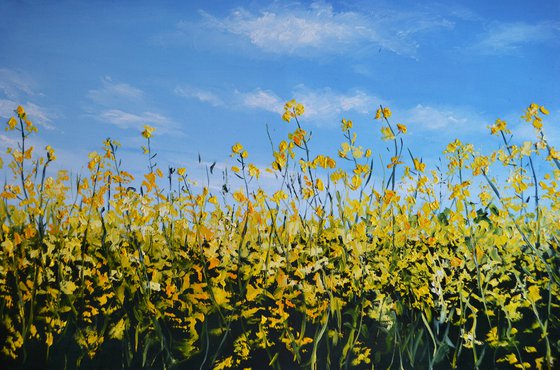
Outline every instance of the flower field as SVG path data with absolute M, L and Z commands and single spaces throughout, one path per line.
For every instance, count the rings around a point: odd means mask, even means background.
M 560 349 L 560 154 L 545 138 L 547 108 L 532 103 L 522 114 L 526 124 L 534 126 L 535 140 L 516 144 L 506 123 L 498 119 L 488 130 L 495 137 L 496 150 L 484 156 L 473 145 L 455 141 L 447 145 L 442 166 L 432 169 L 405 147 L 407 126 L 392 123 L 390 108 L 379 107 L 374 121 L 391 153 L 384 161 L 385 177 L 374 171 L 374 159 L 378 154 L 357 137 L 351 120 L 341 120 L 341 144 L 332 154 L 312 154 L 313 138 L 304 126 L 304 105 L 289 101 L 282 119 L 293 129 L 287 138 L 270 138 L 273 150 L 269 168 L 257 167 L 241 143 L 232 145 L 229 176 L 241 185 L 238 190 L 224 185 L 221 191 L 194 184 L 186 167 L 162 169 L 154 163 L 153 128 L 146 126 L 143 133 L 148 172 L 136 180 L 119 159 L 119 142 L 107 138 L 99 153 L 91 153 L 86 160 L 88 173 L 72 178 L 62 170 L 49 177 L 56 152 L 48 145 L 41 154 L 27 143 L 37 130 L 21 106 L 5 126 L 19 146 L 8 149 L 11 162 L 1 164 L 5 181 L 0 196 L 0 362 L 10 368 L 45 368 L 262 369 L 558 369 Z M 277 189 L 267 192 L 255 184 L 263 174 L 277 177 Z

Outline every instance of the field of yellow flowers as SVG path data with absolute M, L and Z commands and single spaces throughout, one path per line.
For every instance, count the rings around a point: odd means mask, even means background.
M 558 369 L 560 348 L 560 154 L 547 140 L 542 122 L 547 108 L 531 103 L 522 117 L 535 128 L 535 141 L 516 144 L 506 123 L 499 119 L 488 129 L 496 138 L 496 152 L 482 156 L 474 146 L 455 140 L 445 150 L 446 167 L 431 169 L 404 146 L 407 126 L 391 123 L 391 109 L 379 107 L 375 119 L 392 154 L 385 164 L 387 175 L 375 185 L 373 154 L 357 137 L 351 120 L 341 120 L 342 142 L 336 155 L 311 155 L 311 136 L 302 123 L 303 105 L 290 100 L 282 117 L 293 129 L 285 139 L 274 144 L 272 164 L 266 169 L 255 166 L 241 143 L 232 145 L 230 174 L 243 186 L 234 192 L 225 185 L 220 193 L 193 184 L 185 167 L 163 170 L 154 163 L 152 128 L 147 125 L 142 133 L 149 170 L 138 180 L 128 173 L 118 157 L 119 142 L 107 139 L 100 152 L 88 155 L 87 173 L 71 179 L 66 170 L 49 177 L 56 152 L 48 145 L 41 156 L 27 142 L 37 129 L 20 106 L 5 127 L 20 143 L 9 150 L 10 162 L 2 164 L 5 181 L 0 196 L 0 362 L 3 368 L 25 368 L 282 369 Z M 256 185 L 262 170 L 278 178 L 278 188 L 268 194 Z M 537 173 L 536 164 L 544 165 L 548 172 Z

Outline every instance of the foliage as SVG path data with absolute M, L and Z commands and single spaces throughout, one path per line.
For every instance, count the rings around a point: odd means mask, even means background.
M 151 144 L 154 129 L 147 125 L 142 133 L 147 142 L 148 169 L 137 192 L 133 176 L 125 171 L 117 157 L 119 142 L 106 139 L 102 152 L 89 154 L 87 176 L 71 179 L 65 170 L 50 178 L 47 168 L 56 158 L 53 148 L 45 148 L 45 156 L 37 158 L 26 140 L 36 129 L 21 106 L 7 124 L 7 130 L 20 133 L 19 147 L 8 149 L 13 179 L 4 185 L 0 206 L 0 338 L 1 361 L 12 368 L 47 362 L 52 368 L 120 368 L 124 367 L 221 369 L 250 367 L 330 369 L 349 368 L 494 368 L 549 369 L 555 367 L 560 349 L 559 296 L 560 155 L 546 140 L 541 116 L 548 113 L 545 108 L 532 103 L 522 117 L 536 128 L 537 140 L 514 146 L 505 122 L 499 119 L 489 130 L 504 141 L 500 149 L 485 157 L 472 146 L 456 140 L 446 148 L 447 171 L 442 166 L 428 172 L 422 159 L 404 153 L 405 124 L 390 124 L 391 109 L 381 106 L 375 116 L 392 151 L 387 176 L 375 187 L 372 151 L 359 145 L 352 121 L 342 119 L 343 140 L 336 159 L 325 154 L 310 155 L 311 134 L 299 124 L 305 108 L 293 100 L 286 104 L 283 120 L 296 128 L 274 148 L 273 163 L 265 170 L 249 162 L 249 154 L 239 142 L 232 147 L 232 156 L 238 163 L 230 168 L 243 187 L 232 192 L 225 183 L 221 192 L 195 188 L 185 168 L 167 169 L 168 191 L 163 188 L 165 174 L 155 163 Z M 279 188 L 269 194 L 254 184 L 262 174 L 279 178 Z M 502 166 L 509 175 L 502 183 L 490 175 L 490 168 Z M 534 162 L 545 162 L 549 171 L 538 180 Z

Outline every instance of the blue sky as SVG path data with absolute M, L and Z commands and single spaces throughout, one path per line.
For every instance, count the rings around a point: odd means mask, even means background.
M 457 138 L 474 144 L 484 152 L 497 147 L 499 141 L 488 134 L 487 126 L 499 118 L 506 119 L 518 142 L 532 138 L 532 128 L 519 118 L 531 101 L 545 106 L 551 113 L 544 126 L 552 144 L 560 144 L 560 1 L 551 1 L 368 1 L 298 2 L 242 1 L 60 1 L 56 2 L 3 0 L 0 5 L 0 116 L 5 122 L 19 103 L 24 106 L 40 131 L 32 141 L 39 149 L 52 144 L 59 158 L 57 166 L 83 172 L 88 152 L 101 150 L 103 139 L 110 137 L 123 143 L 120 153 L 126 168 L 137 173 L 147 168 L 140 147 L 145 142 L 140 135 L 144 123 L 157 128 L 153 143 L 160 166 L 187 166 L 195 179 L 203 174 L 197 164 L 199 152 L 204 162 L 218 162 L 218 169 L 232 164 L 228 156 L 232 144 L 239 141 L 249 149 L 250 161 L 266 167 L 272 160 L 266 124 L 276 144 L 292 128 L 280 119 L 284 102 L 294 98 L 307 106 L 302 125 L 313 132 L 312 146 L 316 152 L 334 155 L 343 139 L 339 126 L 341 118 L 353 119 L 360 143 L 387 157 L 374 114 L 381 103 L 394 111 L 393 123 L 405 123 L 409 129 L 405 142 L 414 154 L 433 164 L 447 143 Z M 14 134 L 0 132 L 0 154 L 6 159 L 5 148 L 15 142 Z M 8 176 L 4 166 L 2 178 Z

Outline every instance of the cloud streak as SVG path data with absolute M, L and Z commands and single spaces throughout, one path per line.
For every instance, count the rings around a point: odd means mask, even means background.
M 560 39 L 560 22 L 541 22 L 536 24 L 520 22 L 510 23 L 494 22 L 489 26 L 487 31 L 481 35 L 479 41 L 473 45 L 473 49 L 485 54 L 508 54 L 514 52 L 527 45 L 536 44 L 558 43 L 557 39 Z
M 128 83 L 115 81 L 110 76 L 106 76 L 101 79 L 101 86 L 97 88 L 89 90 L 86 95 L 96 106 L 91 108 L 89 114 L 93 116 L 96 120 L 109 124 L 121 129 L 142 130 L 144 125 L 149 125 L 156 128 L 156 135 L 163 134 L 184 135 L 180 128 L 174 120 L 164 114 L 158 113 L 150 105 L 148 101 L 149 96 L 143 90 Z
M 122 129 L 141 129 L 145 125 L 150 125 L 164 133 L 170 131 L 174 126 L 169 118 L 159 114 L 151 112 L 145 112 L 138 114 L 128 112 L 117 109 L 112 109 L 101 112 L 99 119 L 103 121 L 114 125 Z
M 251 92 L 243 93 L 236 92 L 236 94 L 240 100 L 239 104 L 246 108 L 253 109 L 258 109 L 263 110 L 274 113 L 281 114 L 283 111 L 283 107 L 285 103 L 278 95 L 271 91 L 266 91 L 261 89 L 257 89 Z
M 420 103 L 413 108 L 409 110 L 407 116 L 410 122 L 421 126 L 422 128 L 430 130 L 437 130 L 446 129 L 460 125 L 464 125 L 468 122 L 467 117 L 461 116 L 449 109 L 440 109 L 429 106 L 425 106 Z
M 376 105 L 380 104 L 382 100 L 361 90 L 356 90 L 344 92 L 339 92 L 330 88 L 316 89 L 310 89 L 300 85 L 294 92 L 294 97 L 306 107 L 306 112 L 305 117 L 319 126 L 333 126 L 338 124 L 343 115 L 349 112 L 354 112 L 362 114 L 367 114 L 371 113 Z
M 438 107 L 419 104 L 414 107 L 406 110 L 403 119 L 410 124 L 411 132 L 416 132 L 420 134 L 425 131 L 436 132 L 442 135 L 448 135 L 452 133 L 458 137 L 464 134 L 485 132 L 487 125 L 491 123 L 486 118 L 479 114 L 470 110 L 459 107 Z
M 22 72 L 6 68 L 0 68 L 0 90 L 7 98 L 12 99 L 16 99 L 20 98 L 22 94 L 29 96 L 35 95 L 34 90 L 34 83 L 32 79 L 26 74 Z
M 28 100 L 31 99 L 35 100 L 39 96 L 43 95 L 35 92 L 36 85 L 32 78 L 27 73 L 6 68 L 0 68 L 0 117 L 7 118 L 14 116 L 14 112 L 18 105 L 23 106 L 30 119 L 37 125 L 50 130 L 54 129 L 53 120 L 60 116 L 52 110 Z
M 359 89 L 342 92 L 327 88 L 312 89 L 300 84 L 289 93 L 289 99 L 283 97 L 272 90 L 257 88 L 251 91 L 222 91 L 220 95 L 202 89 L 191 87 L 177 87 L 174 93 L 187 99 L 194 99 L 214 106 L 218 106 L 229 109 L 243 110 L 244 109 L 259 110 L 281 115 L 283 111 L 285 102 L 293 97 L 305 106 L 304 118 L 317 126 L 331 127 L 337 125 L 344 114 L 348 112 L 353 112 L 361 114 L 368 114 L 372 112 L 374 107 L 385 101 Z M 228 101 L 227 105 L 222 102 Z
M 174 93 L 179 96 L 189 99 L 193 98 L 201 102 L 209 104 L 213 106 L 223 106 L 224 104 L 223 100 L 216 94 L 210 91 L 192 87 L 184 86 L 179 86 L 175 88 Z
M 254 46 L 268 53 L 307 56 L 319 54 L 341 54 L 358 47 L 381 47 L 401 55 L 414 57 L 419 44 L 417 37 L 420 34 L 453 27 L 453 23 L 443 17 L 421 11 L 391 10 L 379 10 L 366 12 L 344 11 L 335 11 L 332 5 L 321 3 L 314 3 L 307 7 L 272 7 L 257 14 L 240 7 L 222 19 L 203 12 L 207 27 L 235 35 L 250 42 Z
M 111 77 L 107 76 L 102 79 L 102 84 L 101 88 L 89 90 L 87 96 L 93 101 L 98 104 L 107 106 L 119 101 L 125 101 L 140 102 L 144 97 L 144 93 L 142 90 L 125 83 L 114 82 Z

